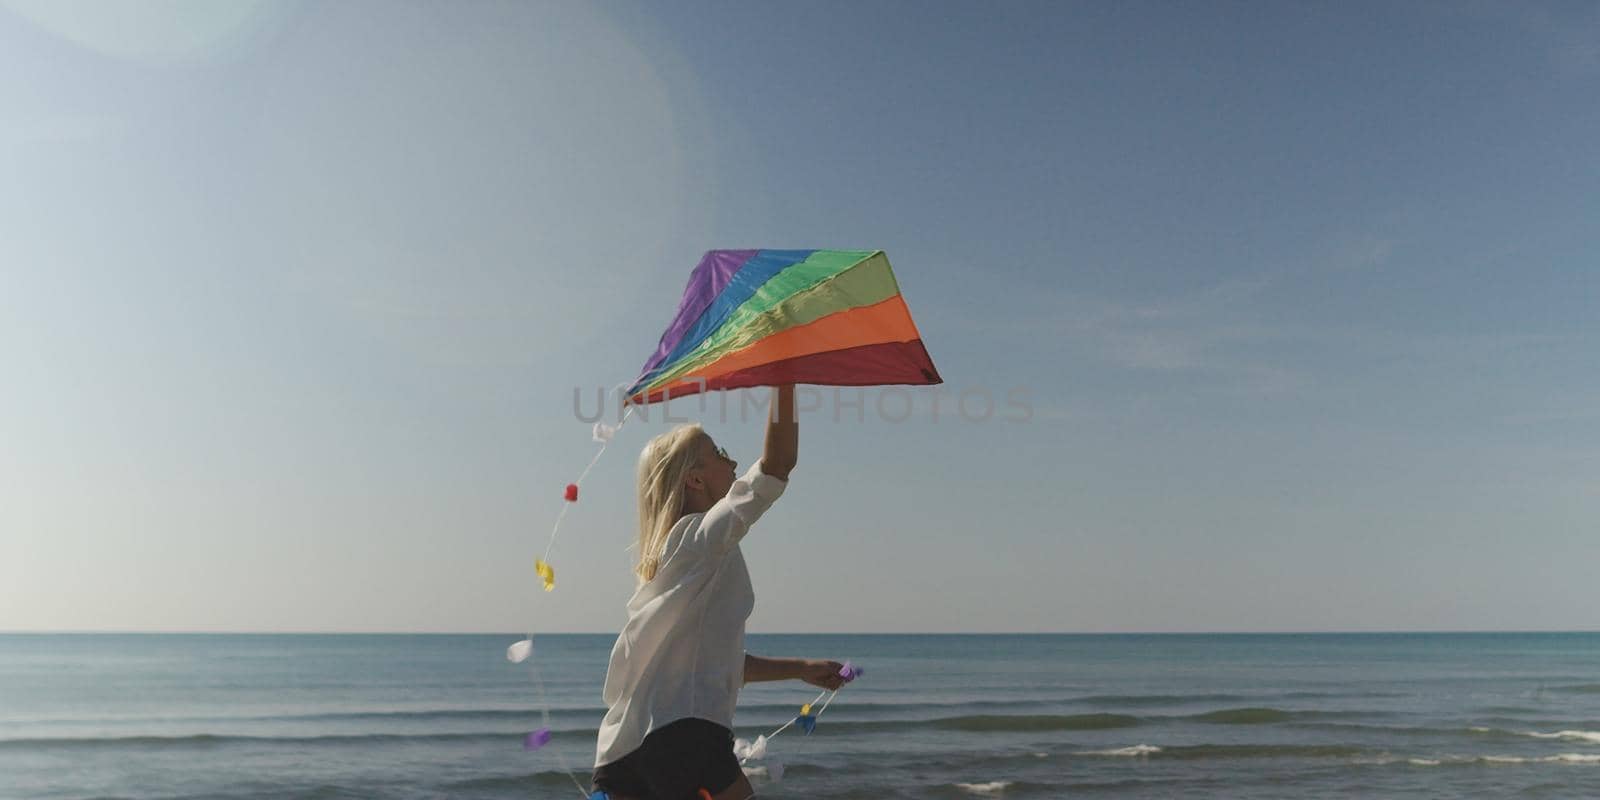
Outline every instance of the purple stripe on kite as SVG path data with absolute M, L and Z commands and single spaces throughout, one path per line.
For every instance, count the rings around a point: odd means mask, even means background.
M 662 336 L 655 351 L 643 367 L 641 374 L 646 374 L 659 365 L 688 330 L 746 262 L 755 257 L 760 250 L 714 250 L 707 252 L 692 273 L 674 319 Z
M 784 269 L 804 261 L 818 251 L 814 250 L 763 250 L 747 260 L 725 284 L 720 291 L 688 329 L 680 333 L 664 357 L 653 357 L 627 392 L 631 396 L 650 380 L 654 372 L 684 357 L 722 325 L 733 310 L 751 298 L 761 286 Z M 707 254 L 707 261 L 716 253 L 748 253 L 752 251 L 713 251 Z M 663 346 L 668 343 L 664 335 Z

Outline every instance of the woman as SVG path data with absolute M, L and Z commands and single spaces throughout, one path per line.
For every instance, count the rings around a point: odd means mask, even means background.
M 639 538 L 636 592 L 628 604 L 629 618 L 613 649 L 603 694 L 608 710 L 599 733 L 593 786 L 614 800 L 744 800 L 755 795 L 733 752 L 732 722 L 739 688 L 747 682 L 795 679 L 832 690 L 842 684 L 841 665 L 834 661 L 760 658 L 743 652 L 745 624 L 755 600 L 739 542 L 784 489 L 797 457 L 798 431 L 792 384 L 774 388 L 762 459 L 739 477 L 733 460 L 697 425 L 686 425 L 654 438 L 642 451 L 638 469 Z

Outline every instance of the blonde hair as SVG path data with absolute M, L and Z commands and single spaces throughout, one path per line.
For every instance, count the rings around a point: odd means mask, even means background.
M 706 435 L 699 424 L 685 424 L 653 438 L 642 450 L 638 465 L 638 502 L 639 520 L 638 561 L 635 572 L 641 585 L 656 576 L 667 538 L 676 522 L 682 517 L 686 498 L 685 477 L 688 470 L 698 465 L 697 443 Z

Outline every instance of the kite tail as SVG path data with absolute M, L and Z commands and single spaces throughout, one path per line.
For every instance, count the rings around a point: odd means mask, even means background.
M 593 438 L 601 445 L 577 479 L 566 487 L 563 504 L 551 531 L 550 538 L 542 557 L 536 561 L 536 571 L 543 581 L 545 591 L 553 591 L 555 582 L 555 572 L 548 562 L 562 523 L 572 506 L 576 504 L 580 486 L 597 464 L 617 432 L 633 414 L 633 408 L 630 404 L 615 427 L 596 422 L 593 431 Z M 541 748 L 549 739 L 552 727 L 544 681 L 531 654 L 532 631 L 525 639 L 530 645 L 526 655 L 538 698 L 543 728 L 530 735 L 530 742 L 536 741 L 531 737 L 543 736 L 536 744 L 528 745 L 530 749 Z M 586 800 L 593 796 L 572 770 L 559 746 L 554 751 L 559 766 Z
M 566 499 L 552 529 L 550 538 L 541 561 L 548 562 L 549 557 L 558 536 L 561 524 L 570 508 L 575 504 L 578 494 L 578 489 L 596 465 L 615 435 L 632 415 L 635 407 L 630 403 L 616 426 L 609 426 L 596 422 L 593 437 L 602 444 L 574 483 L 568 486 Z

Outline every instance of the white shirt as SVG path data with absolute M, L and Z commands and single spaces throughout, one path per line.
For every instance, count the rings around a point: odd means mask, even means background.
M 684 516 L 670 530 L 656 576 L 638 588 L 628 604 L 629 619 L 613 647 L 603 693 L 608 710 L 599 730 L 595 767 L 617 761 L 639 747 L 648 733 L 682 718 L 699 718 L 732 728 L 737 695 L 743 683 L 745 623 L 754 606 L 754 592 L 738 542 L 784 490 L 787 482 L 761 472 L 759 461 L 733 483 L 728 493 L 708 511 Z

